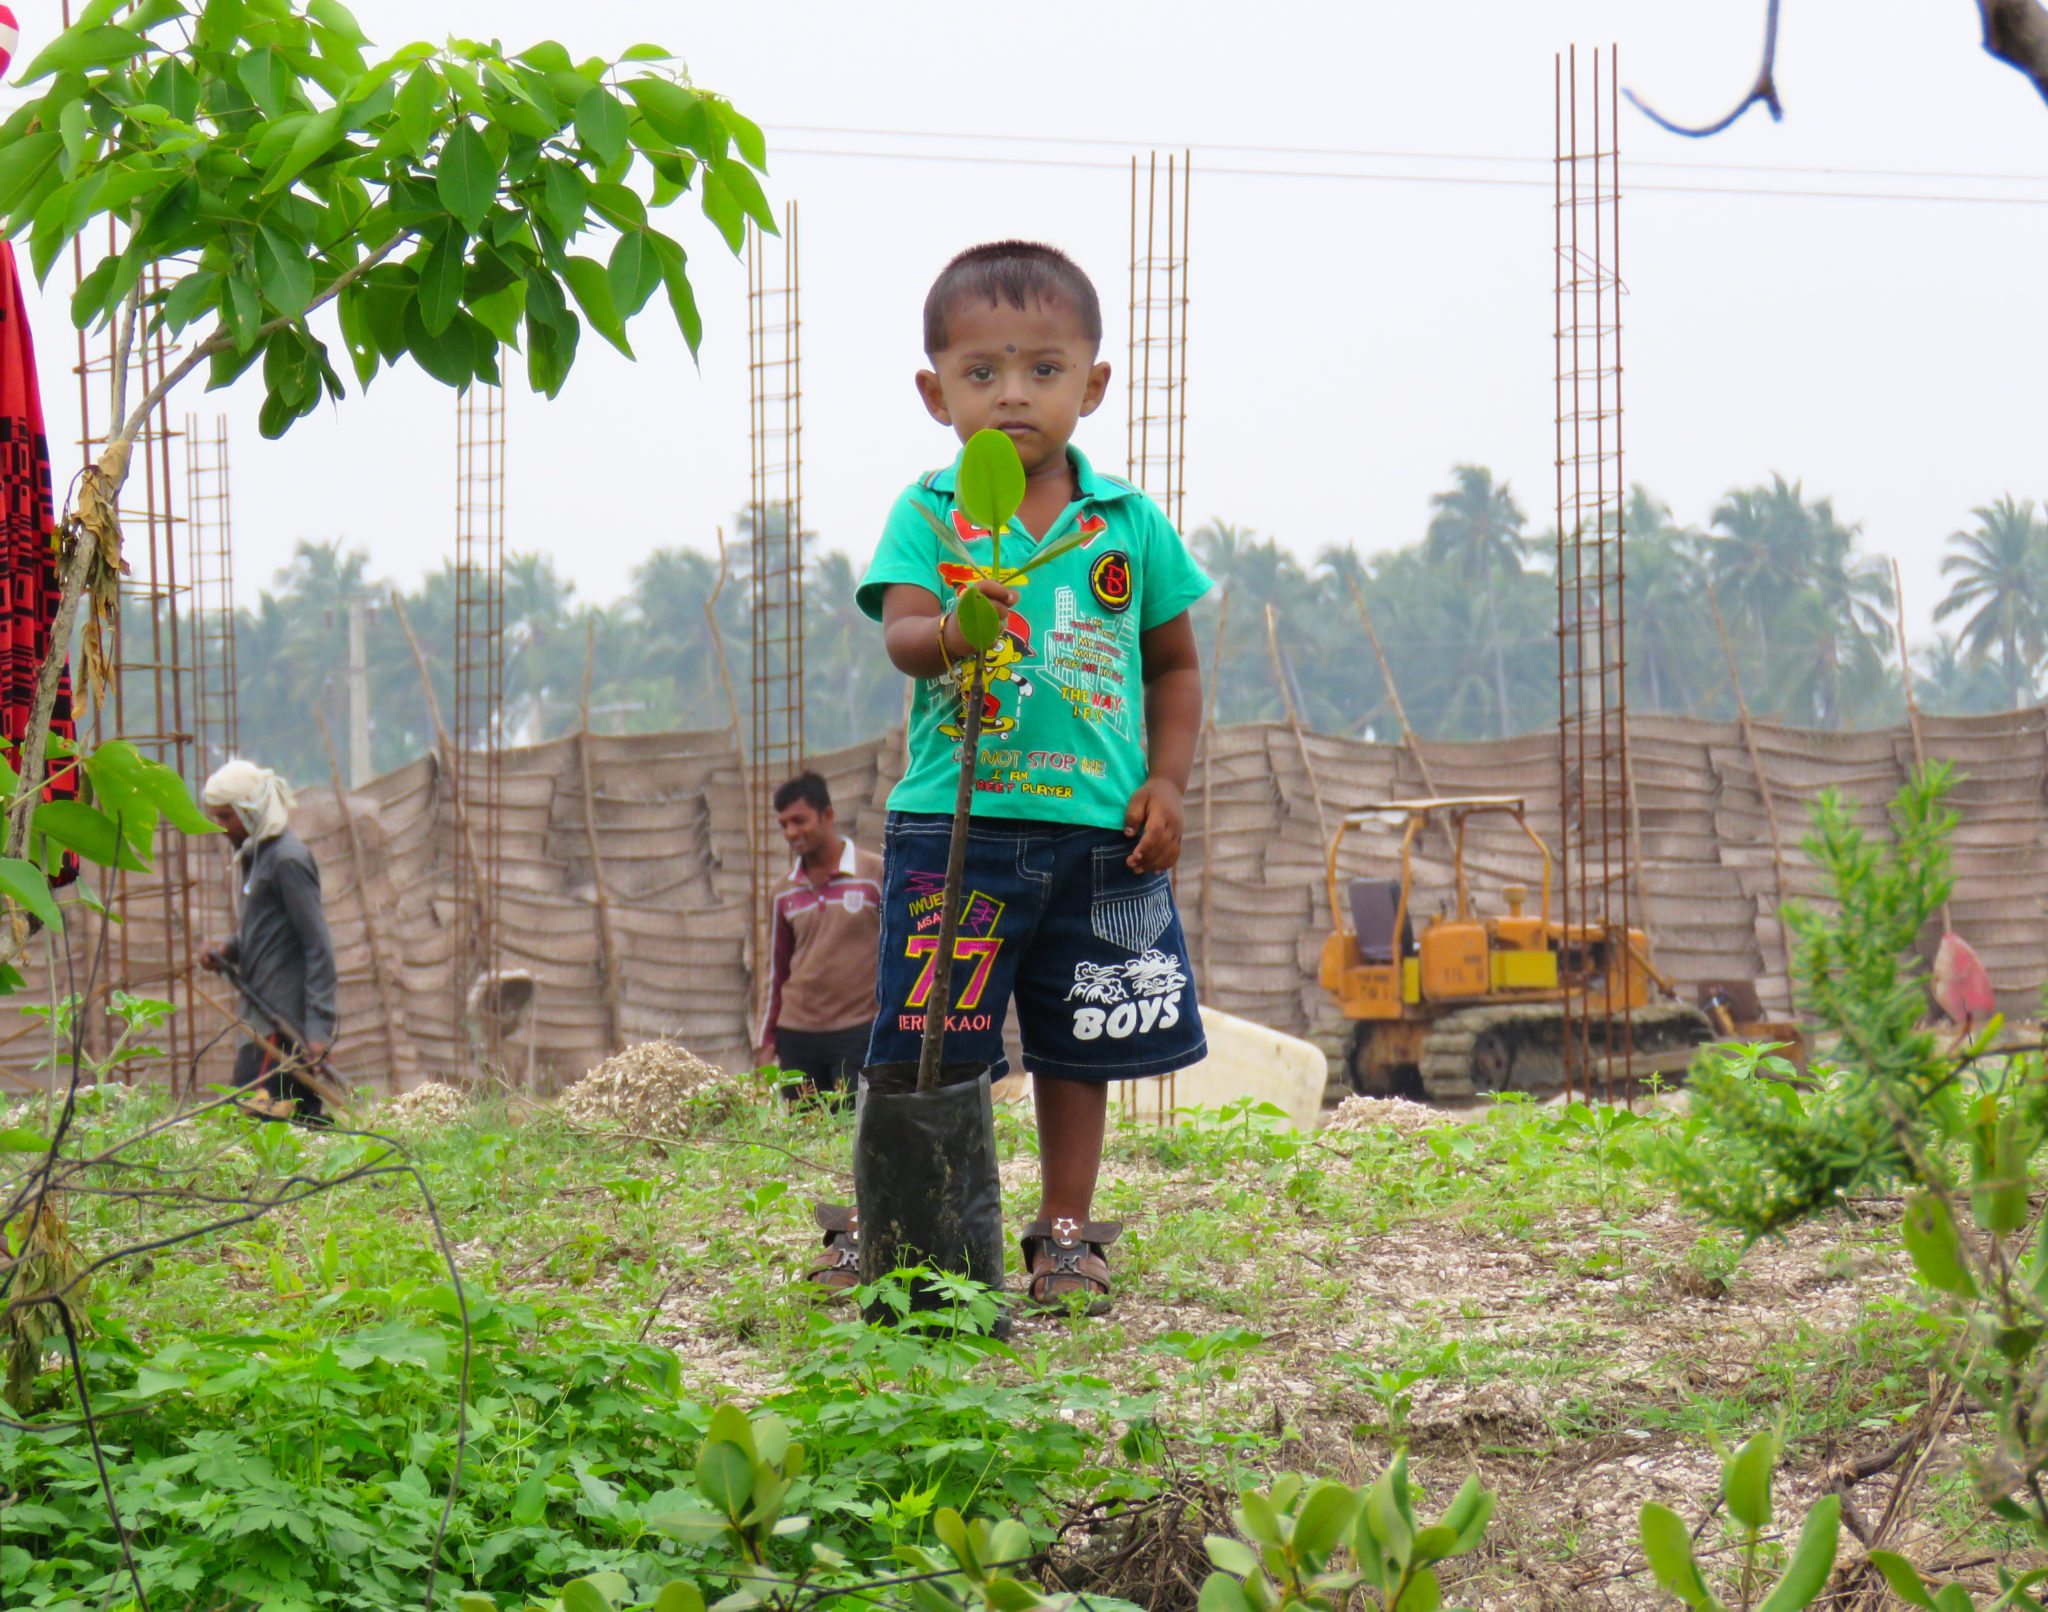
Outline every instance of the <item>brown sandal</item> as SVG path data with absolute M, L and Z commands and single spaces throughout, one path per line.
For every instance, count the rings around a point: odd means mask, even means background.
M 808 1282 L 823 1291 L 828 1301 L 845 1298 L 859 1283 L 858 1211 L 854 1207 L 816 1203 L 814 1207 L 814 1221 L 824 1234 L 822 1250 L 808 1272 Z
M 1121 1222 L 1078 1222 L 1065 1216 L 1050 1221 L 1041 1218 L 1027 1227 L 1020 1242 L 1028 1279 L 1026 1309 L 1056 1313 L 1068 1311 L 1076 1297 L 1086 1298 L 1084 1313 L 1090 1316 L 1108 1315 L 1114 1302 L 1106 1249 L 1122 1232 Z

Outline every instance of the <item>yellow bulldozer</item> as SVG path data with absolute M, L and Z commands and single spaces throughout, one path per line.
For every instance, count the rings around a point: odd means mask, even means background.
M 1552 916 L 1552 853 L 1527 821 L 1522 797 L 1491 795 L 1390 801 L 1348 812 L 1328 848 L 1327 877 L 1332 926 L 1321 955 L 1320 982 L 1354 1026 L 1345 1068 L 1352 1089 L 1368 1095 L 1400 1094 L 1448 1101 L 1508 1090 L 1543 1095 L 1566 1086 L 1569 1037 L 1603 1060 L 1627 1046 L 1633 1075 L 1682 1072 L 1697 1047 L 1717 1038 L 1706 1012 L 1677 1000 L 1676 988 L 1652 963 L 1647 934 L 1632 926 L 1621 936 L 1601 924 L 1565 924 Z M 1480 815 L 1508 815 L 1527 838 L 1541 869 L 1537 911 L 1528 912 L 1529 887 L 1517 883 L 1503 888 L 1504 914 L 1475 912 L 1465 868 L 1466 827 Z M 1454 896 L 1417 926 L 1411 862 L 1419 837 L 1437 819 L 1445 820 L 1453 850 Z M 1373 821 L 1403 821 L 1399 878 L 1339 878 L 1339 855 L 1346 836 Z

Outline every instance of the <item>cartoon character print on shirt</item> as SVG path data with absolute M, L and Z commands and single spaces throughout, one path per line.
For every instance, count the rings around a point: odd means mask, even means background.
M 1072 1034 L 1077 1041 L 1120 1040 L 1178 1026 L 1188 980 L 1181 958 L 1153 949 L 1126 962 L 1103 964 L 1079 961 L 1067 1000 L 1084 1004 L 1073 1011 Z
M 1004 714 L 996 684 L 1012 684 L 1019 701 L 1035 693 L 1035 685 L 1018 668 L 1028 659 L 1031 649 L 1031 626 L 1019 612 L 1007 612 L 1001 636 L 983 659 L 986 670 L 981 735 L 999 735 L 1016 729 L 1017 717 Z M 963 738 L 963 729 L 958 719 L 940 723 L 939 731 L 951 739 Z M 950 678 L 956 694 L 963 691 L 964 675 L 957 667 Z

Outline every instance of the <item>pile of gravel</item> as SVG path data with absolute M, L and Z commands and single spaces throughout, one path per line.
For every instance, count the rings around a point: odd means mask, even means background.
M 708 1115 L 722 1113 L 741 1097 L 741 1088 L 730 1075 L 670 1041 L 662 1040 L 635 1045 L 603 1061 L 560 1095 L 556 1105 L 564 1118 L 579 1125 L 622 1129 L 655 1136 L 684 1135 Z
M 1324 1132 L 1355 1133 L 1387 1127 L 1404 1134 L 1447 1122 L 1448 1116 L 1427 1105 L 1399 1098 L 1376 1098 L 1353 1094 L 1345 1097 L 1336 1109 L 1325 1119 L 1321 1128 Z
M 398 1130 L 430 1129 L 448 1125 L 457 1120 L 468 1103 L 465 1095 L 453 1085 L 431 1080 L 398 1096 L 384 1106 L 379 1118 Z

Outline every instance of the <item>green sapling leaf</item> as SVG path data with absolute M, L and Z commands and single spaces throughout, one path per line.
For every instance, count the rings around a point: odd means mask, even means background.
M 964 446 L 956 474 L 956 494 L 960 507 L 974 525 L 998 536 L 1014 518 L 1026 493 L 1026 476 L 1013 439 L 1000 430 L 986 429 L 976 432 Z
M 956 612 L 963 635 L 978 653 L 986 654 L 1001 634 L 1002 622 L 994 604 L 979 589 L 969 588 L 960 594 Z
M 1839 1539 L 1840 1497 L 1830 1494 L 1819 1500 L 1808 1513 L 1789 1566 L 1762 1604 L 1759 1612 L 1804 1612 L 1824 1591 L 1834 1566 Z
M 1909 1198 L 1903 1222 L 1903 1241 L 1921 1279 L 1937 1290 L 1966 1297 L 1975 1291 L 1974 1281 L 1963 1259 L 1960 1237 L 1947 1201 L 1925 1191 Z
M 1639 1533 L 1645 1556 L 1659 1585 L 1697 1612 L 1723 1612 L 1722 1604 L 1708 1589 L 1694 1559 L 1690 1535 L 1681 1519 L 1671 1509 L 1652 1502 L 1644 1504 L 1640 1514 Z
M 1771 1483 L 1777 1455 L 1776 1440 L 1768 1432 L 1756 1434 L 1724 1462 L 1723 1493 L 1731 1514 L 1750 1532 L 1762 1531 L 1769 1523 L 1771 1507 Z

